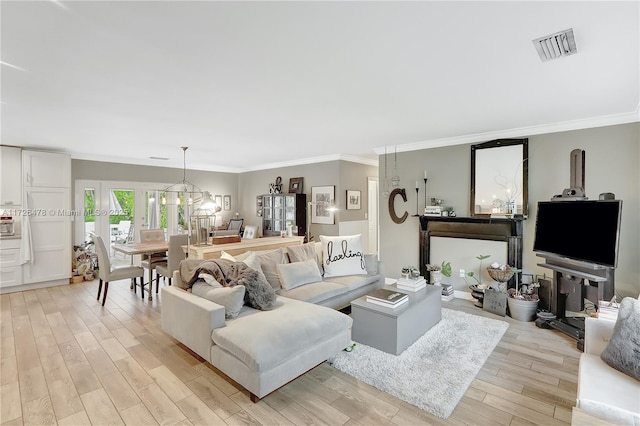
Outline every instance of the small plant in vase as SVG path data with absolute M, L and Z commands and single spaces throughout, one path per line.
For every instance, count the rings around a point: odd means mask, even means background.
M 426 267 L 427 271 L 430 273 L 431 279 L 431 284 L 438 285 L 440 284 L 441 272 L 441 266 L 436 264 L 427 264 Z
M 441 265 L 433 264 L 427 264 L 426 267 L 427 271 L 431 273 L 432 284 L 436 285 L 440 285 L 441 276 L 450 277 L 452 271 L 450 262 L 443 261 Z
M 475 287 L 482 290 L 489 288 L 489 285 L 482 283 L 481 279 L 482 264 L 484 260 L 488 259 L 491 255 L 480 255 L 475 258 L 479 260 L 478 276 L 477 277 L 473 271 L 469 271 L 466 275 L 476 281 Z M 470 285 L 468 281 L 464 278 L 470 288 L 475 285 Z

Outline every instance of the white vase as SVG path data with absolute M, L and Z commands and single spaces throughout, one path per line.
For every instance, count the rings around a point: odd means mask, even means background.
M 442 274 L 441 271 L 431 271 L 431 275 L 432 283 L 433 284 L 437 286 L 440 286 L 440 282 Z
M 534 301 L 517 299 L 509 297 L 508 300 L 508 305 L 511 318 L 521 321 L 531 321 L 535 319 L 538 302 L 538 300 L 532 300 Z

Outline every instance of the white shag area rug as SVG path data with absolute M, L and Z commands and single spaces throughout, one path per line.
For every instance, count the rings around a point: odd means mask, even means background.
M 469 314 L 463 312 L 442 308 L 442 320 L 397 357 L 360 343 L 353 352 L 343 351 L 327 361 L 337 369 L 434 415 L 446 419 L 452 412 L 470 384 L 509 326 L 507 322 Z

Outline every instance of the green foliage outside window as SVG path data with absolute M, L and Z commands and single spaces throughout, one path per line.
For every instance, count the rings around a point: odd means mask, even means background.
M 109 220 L 109 224 L 117 224 L 121 221 L 126 220 L 134 221 L 135 203 L 135 192 L 131 190 L 113 190 L 115 197 L 122 208 L 122 212 L 127 214 L 119 215 L 110 215 Z

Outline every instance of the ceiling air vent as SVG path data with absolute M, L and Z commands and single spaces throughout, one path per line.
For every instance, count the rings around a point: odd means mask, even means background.
M 542 61 L 544 62 L 577 53 L 576 44 L 572 28 L 554 34 L 533 40 L 533 43 Z

